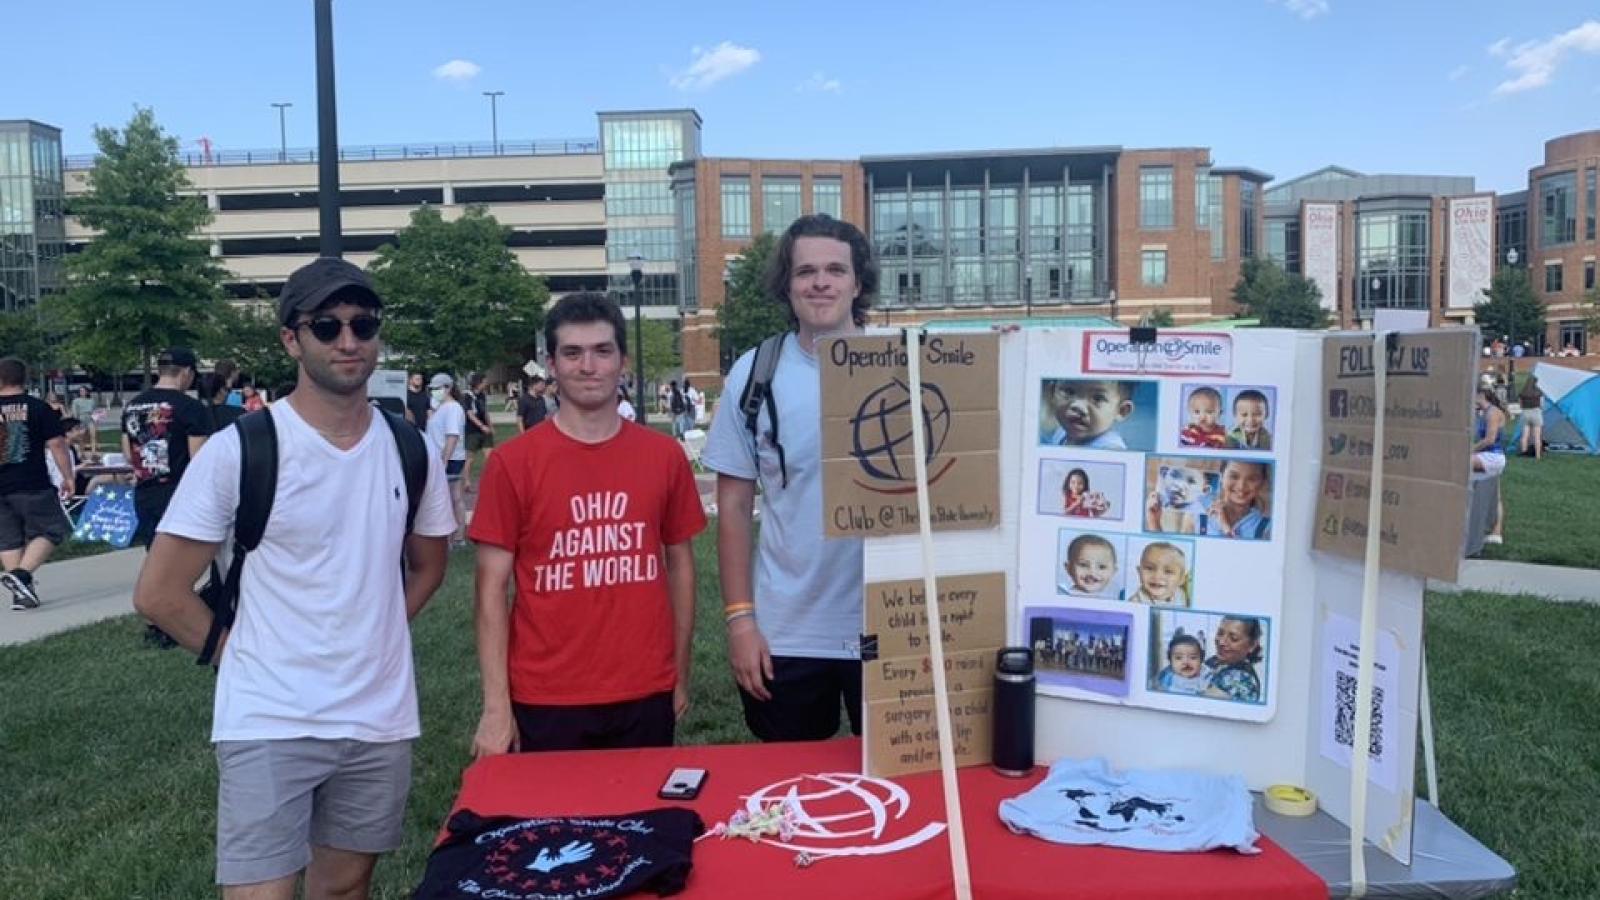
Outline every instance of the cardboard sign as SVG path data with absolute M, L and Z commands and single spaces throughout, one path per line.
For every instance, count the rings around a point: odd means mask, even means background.
M 862 336 L 827 339 L 820 344 L 825 529 L 829 537 L 881 536 L 917 533 L 916 480 L 905 343 L 900 335 Z M 993 528 L 999 522 L 999 342 L 997 334 L 931 334 L 922 343 L 923 419 L 933 531 Z
M 923 582 L 919 579 L 866 584 L 864 598 L 866 634 L 875 638 L 876 657 L 863 661 L 864 706 L 870 721 L 866 729 L 868 773 L 880 777 L 938 768 L 938 731 L 934 724 L 933 685 L 926 598 Z M 947 692 L 951 703 L 958 766 L 989 762 L 991 721 L 989 710 L 996 653 L 1005 644 L 1006 576 L 993 573 L 940 577 L 938 585 Z
M 1398 333 L 1382 354 L 1388 375 L 1385 421 L 1385 466 L 1380 561 L 1382 567 L 1449 581 L 1456 580 L 1463 546 L 1473 428 L 1471 394 L 1478 335 L 1473 329 Z M 1370 335 L 1332 336 L 1324 341 L 1322 478 L 1319 484 L 1314 548 L 1357 559 L 1364 557 L 1376 406 L 1374 376 L 1379 354 Z

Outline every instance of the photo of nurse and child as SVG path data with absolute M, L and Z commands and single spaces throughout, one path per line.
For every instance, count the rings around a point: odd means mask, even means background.
M 1153 611 L 1148 689 L 1165 693 L 1206 697 L 1242 703 L 1263 704 L 1266 696 L 1266 657 L 1269 619 L 1247 615 L 1168 611 Z
M 1187 384 L 1183 386 L 1180 407 L 1179 445 L 1183 447 L 1259 451 L 1272 451 L 1272 432 L 1276 390 L 1270 387 L 1242 387 Z
M 1191 601 L 1193 580 L 1193 542 L 1181 540 L 1155 540 L 1063 530 L 1059 537 L 1057 593 L 1069 596 L 1107 600 L 1118 600 L 1155 606 L 1188 607 Z M 1124 560 L 1135 560 L 1131 573 L 1124 573 Z

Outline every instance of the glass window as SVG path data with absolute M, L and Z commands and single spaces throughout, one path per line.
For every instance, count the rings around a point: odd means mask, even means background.
M 1569 346 L 1574 348 L 1581 354 L 1586 353 L 1587 333 L 1586 323 L 1580 320 L 1574 321 L 1563 321 L 1559 323 L 1561 348 L 1565 350 Z
M 750 179 L 746 176 L 722 176 L 721 184 L 722 235 L 726 238 L 748 238 L 751 234 L 751 202 Z
M 1496 253 L 1495 266 L 1496 270 L 1509 264 L 1509 251 L 1515 250 L 1519 266 L 1525 267 L 1528 261 L 1527 246 L 1527 211 L 1524 206 L 1496 210 Z
M 1140 171 L 1140 228 L 1145 229 L 1171 229 L 1174 224 L 1173 199 L 1173 168 L 1169 166 L 1141 166 Z
M 877 191 L 873 198 L 872 221 L 873 238 L 880 258 L 893 258 L 907 255 L 907 218 L 906 195 L 904 191 Z M 884 284 L 890 284 L 885 278 Z
M 1563 265 L 1559 263 L 1546 263 L 1545 268 L 1544 290 L 1548 293 L 1559 293 L 1563 287 Z
M 1256 222 L 1258 186 L 1253 182 L 1240 178 L 1240 258 L 1253 258 L 1256 254 Z
M 1540 246 L 1547 247 L 1570 243 L 1576 239 L 1576 172 L 1565 172 L 1545 177 L 1539 180 L 1538 200 L 1542 217 Z
M 643 228 L 611 229 L 607 231 L 606 252 L 608 262 L 622 262 L 634 255 L 639 255 L 650 261 L 671 261 L 676 259 L 676 229 L 670 228 Z
M 802 215 L 802 199 L 801 179 L 792 177 L 764 177 L 762 181 L 763 223 L 764 230 L 768 233 L 780 233 Z
M 913 255 L 925 257 L 944 255 L 944 231 L 942 221 L 942 190 L 915 190 L 912 195 L 910 214 L 911 232 L 911 246 Z
M 1300 222 L 1295 219 L 1269 219 L 1266 223 L 1266 252 L 1268 257 L 1290 274 L 1301 274 L 1300 263 Z
M 698 287 L 698 268 L 696 218 L 696 194 L 694 181 L 678 185 L 676 190 L 677 212 L 677 234 L 679 242 L 679 279 L 678 283 L 680 304 L 683 309 L 694 310 L 699 308 Z
M 1586 260 L 1584 266 L 1584 290 L 1590 290 L 1594 288 L 1596 283 L 1596 262 L 1593 260 Z
M 1360 309 L 1389 308 L 1427 309 L 1429 304 L 1430 275 L 1429 266 L 1429 213 L 1420 211 L 1408 211 L 1359 213 L 1357 219 L 1357 274 L 1356 297 Z
M 1142 255 L 1142 283 L 1146 286 L 1161 286 L 1167 283 L 1167 254 L 1165 250 L 1143 250 Z
M 1597 169 L 1591 168 L 1586 171 L 1586 183 L 1585 190 L 1586 200 L 1585 239 L 1593 241 L 1596 237 L 1596 210 L 1597 188 Z
M 832 178 L 814 177 L 812 182 L 813 200 L 813 211 L 818 214 L 824 214 L 837 219 L 842 219 L 842 183 L 840 178 Z
M 685 156 L 682 124 L 675 120 L 621 120 L 603 122 L 602 131 L 605 169 L 643 169 L 664 171 L 669 165 Z
M 1226 251 L 1225 240 L 1222 186 L 1223 178 L 1210 174 L 1210 167 L 1199 167 L 1196 176 L 1196 227 L 1209 230 L 1211 240 L 1211 257 L 1214 261 L 1223 259 Z

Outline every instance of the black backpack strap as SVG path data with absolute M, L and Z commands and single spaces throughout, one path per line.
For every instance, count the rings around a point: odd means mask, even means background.
M 408 536 L 413 530 L 414 523 L 426 485 L 429 463 L 427 447 L 420 432 L 409 424 L 401 416 L 380 408 L 381 413 L 394 437 L 400 457 L 405 480 L 408 500 L 405 532 Z
M 268 408 L 239 417 L 232 426 L 239 432 L 240 464 L 238 500 L 236 509 L 232 558 L 221 589 L 227 602 L 216 608 L 206 640 L 197 662 L 207 664 L 211 662 L 222 632 L 234 624 L 239 598 L 243 564 L 246 558 L 261 542 L 273 504 L 277 480 L 278 457 L 276 432 Z
M 787 488 L 787 473 L 785 453 L 779 438 L 779 422 L 772 387 L 772 383 L 787 332 L 783 332 L 764 339 L 756 348 L 749 375 L 739 400 L 739 408 L 744 420 L 745 428 L 755 440 L 758 435 L 758 418 L 760 410 L 765 407 L 768 413 L 773 444 L 777 452 L 783 488 Z

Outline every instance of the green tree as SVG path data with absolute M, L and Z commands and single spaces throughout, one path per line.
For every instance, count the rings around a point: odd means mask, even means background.
M 30 378 L 39 381 L 48 370 L 56 367 L 61 361 L 59 335 L 53 321 L 53 304 L 42 303 L 37 307 L 0 312 L 0 354 L 17 357 L 28 365 Z
M 549 293 L 543 278 L 526 272 L 507 243 L 509 230 L 481 207 L 469 206 L 456 221 L 445 221 L 437 207 L 423 206 L 412 213 L 409 225 L 397 235 L 397 242 L 381 247 L 369 272 L 384 301 L 384 338 L 390 349 L 420 369 L 461 373 L 501 363 L 519 364 L 535 354 Z
M 1515 342 L 1530 339 L 1545 332 L 1545 307 L 1535 294 L 1527 269 L 1507 266 L 1494 274 L 1490 287 L 1484 293 L 1486 299 L 1474 306 L 1475 318 L 1484 335 L 1491 338 L 1503 335 Z
M 1256 318 L 1262 327 L 1321 329 L 1329 326 L 1330 318 L 1327 310 L 1322 306 L 1320 290 L 1314 283 L 1298 275 L 1287 273 L 1273 260 L 1258 257 L 1244 260 L 1240 277 L 1231 294 L 1246 316 Z
M 280 330 L 273 303 L 264 296 L 239 304 L 224 304 L 219 310 L 208 333 L 199 343 L 203 355 L 213 359 L 230 359 L 238 365 L 241 373 L 252 382 L 270 390 L 281 384 L 295 380 L 298 366 L 283 348 L 279 336 Z
M 775 236 L 763 234 L 756 237 L 743 253 L 730 263 L 727 299 L 717 310 L 719 342 L 736 357 L 770 335 L 789 329 L 792 323 L 789 311 L 768 296 L 763 284 L 764 275 L 776 244 Z
M 643 323 L 643 344 L 642 351 L 646 383 L 661 383 L 666 376 L 681 367 L 681 357 L 677 343 L 677 336 L 671 326 L 664 320 L 646 318 Z M 630 328 L 629 336 L 631 341 L 633 332 Z
M 191 344 L 205 332 L 220 306 L 225 272 L 210 256 L 208 243 L 194 235 L 212 219 L 204 199 L 184 192 L 192 190 L 178 157 L 178 141 L 161 130 L 151 110 L 140 108 L 122 131 L 98 126 L 94 133 L 100 156 L 87 178 L 87 191 L 72 202 L 72 211 L 82 225 L 98 233 L 82 252 L 68 258 L 68 291 L 54 304 L 64 327 L 67 355 L 81 365 L 118 373 L 136 365 L 143 367 L 147 387 L 153 356 L 169 344 Z
M 1175 319 L 1173 311 L 1167 307 L 1159 307 L 1145 315 L 1141 324 L 1151 327 L 1162 328 L 1170 328 L 1175 326 Z

